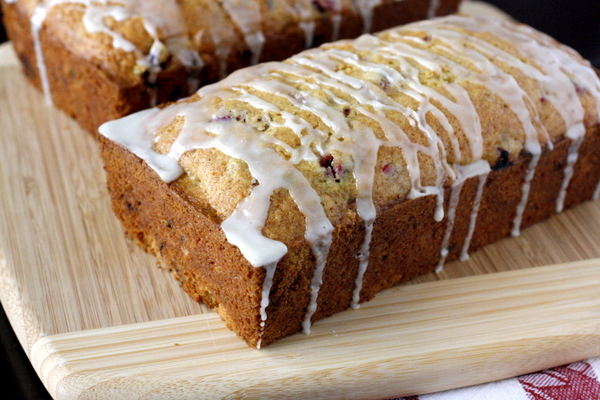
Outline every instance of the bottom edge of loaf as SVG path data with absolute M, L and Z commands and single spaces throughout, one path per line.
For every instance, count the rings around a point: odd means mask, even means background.
M 288 253 L 279 263 L 275 271 L 265 318 L 261 316 L 261 300 L 265 269 L 252 267 L 242 256 L 236 247 L 228 243 L 219 225 L 196 209 L 136 156 L 108 139 L 100 138 L 112 208 L 122 223 L 127 234 L 171 269 L 185 291 L 194 299 L 216 309 L 229 328 L 253 347 L 261 347 L 302 330 L 310 300 L 314 260 L 304 244 L 290 244 Z M 451 262 L 488 244 L 514 234 L 517 209 L 522 200 L 525 178 L 532 156 L 523 153 L 515 163 L 493 170 L 484 178 L 475 177 L 467 180 L 459 188 L 447 188 L 444 197 L 445 218 L 435 221 L 436 197 L 426 196 L 394 204 L 380 211 L 374 223 L 368 267 L 362 279 L 360 302 L 371 300 L 379 291 L 433 271 L 445 262 Z M 333 243 L 323 275 L 314 314 L 309 319 L 313 322 L 352 307 L 359 265 L 358 257 L 365 230 L 363 222 L 357 219 L 335 229 Z M 544 150 L 535 169 L 518 231 L 557 213 L 557 201 L 562 191 L 571 141 L 563 138 Z M 564 196 L 564 209 L 594 198 L 600 179 L 600 127 L 595 125 L 587 131 Z

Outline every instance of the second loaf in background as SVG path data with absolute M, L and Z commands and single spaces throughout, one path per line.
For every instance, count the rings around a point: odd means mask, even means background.
M 188 96 L 200 86 L 220 79 L 236 69 L 263 61 L 282 60 L 307 48 L 338 39 L 357 37 L 364 32 L 379 30 L 430 17 L 456 12 L 460 0 L 194 0 L 120 0 L 116 1 L 70 0 L 1 0 L 4 20 L 8 35 L 21 62 L 26 76 L 43 92 L 47 100 L 73 117 L 85 128 L 95 133 L 100 123 L 164 102 Z

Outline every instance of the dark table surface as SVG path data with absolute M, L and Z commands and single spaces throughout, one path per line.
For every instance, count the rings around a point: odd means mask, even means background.
M 52 400 L 50 396 L 41 382 L 29 361 L 23 349 L 17 339 L 10 325 L 3 308 L 0 306 L 0 369 L 3 373 L 5 379 L 2 390 L 3 393 L 2 398 L 12 400 L 20 399 L 43 400 Z
M 488 0 L 487 2 L 497 6 L 521 21 L 527 23 L 540 30 L 547 32 L 558 40 L 578 50 L 583 56 L 591 61 L 596 67 L 600 68 L 600 4 L 598 0 Z M 4 309 L 0 307 L 0 370 L 4 372 L 3 399 L 11 399 L 52 400 L 36 374 L 14 333 L 6 316 Z M 0 24 L 0 43 L 7 39 L 2 24 Z
M 41 382 L 29 361 L 12 328 L 2 307 L 0 307 L 0 370 L 5 378 L 2 390 L 3 394 L 3 398 L 10 400 L 22 399 L 41 400 L 52 400 L 50 396 Z M 6 42 L 6 34 L 3 26 L 0 22 L 0 43 Z

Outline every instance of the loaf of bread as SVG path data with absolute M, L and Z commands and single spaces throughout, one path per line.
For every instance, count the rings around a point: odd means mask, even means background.
M 101 123 L 160 103 L 191 95 L 200 85 L 218 80 L 233 70 L 261 61 L 282 60 L 302 50 L 334 39 L 355 37 L 366 31 L 379 30 L 431 16 L 448 14 L 456 11 L 460 0 L 180 0 L 121 0 L 117 1 L 67 0 L 1 0 L 7 32 L 23 65 L 25 73 L 45 94 L 47 100 L 77 119 L 83 127 L 95 132 Z
M 600 176 L 600 80 L 590 65 L 575 52 L 527 26 L 485 17 L 478 18 L 456 15 L 419 22 L 353 40 L 340 41 L 302 52 L 282 62 L 271 62 L 239 70 L 220 82 L 203 88 L 189 98 L 163 107 L 149 109 L 100 126 L 102 152 L 114 209 L 129 235 L 171 269 L 190 296 L 216 308 L 229 327 L 252 346 L 260 347 L 301 330 L 308 332 L 313 322 L 371 299 L 379 291 L 435 269 L 504 236 L 517 236 L 523 228 L 585 200 L 598 197 Z

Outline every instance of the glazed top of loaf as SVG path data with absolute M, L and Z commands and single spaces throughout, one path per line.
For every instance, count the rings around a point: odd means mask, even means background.
M 227 70 L 227 57 L 232 53 L 250 51 L 252 63 L 256 63 L 260 58 L 263 45 L 268 36 L 280 34 L 289 27 L 298 27 L 304 31 L 306 47 L 311 47 L 315 31 L 315 21 L 326 20 L 332 25 L 331 39 L 336 41 L 343 19 L 350 15 L 359 15 L 367 32 L 371 24 L 372 12 L 376 6 L 396 0 L 201 0 L 4 0 L 8 3 L 17 3 L 30 15 L 34 31 L 34 41 L 41 28 L 50 29 L 53 35 L 68 49 L 98 63 L 108 73 L 126 82 L 135 82 L 140 80 L 143 74 L 156 74 L 167 60 L 175 64 L 198 70 L 215 54 L 221 64 L 222 74 Z M 430 14 L 435 15 L 437 0 L 431 0 Z
M 298 54 L 284 62 L 267 63 L 240 70 L 221 82 L 203 88 L 192 97 L 162 108 L 154 108 L 101 126 L 101 133 L 126 147 L 145 160 L 165 181 L 172 182 L 198 207 L 220 223 L 229 241 L 238 246 L 248 261 L 256 266 L 274 265 L 287 251 L 266 222 L 274 206 L 303 216 L 305 239 L 310 243 L 319 265 L 326 258 L 334 226 L 357 216 L 367 227 L 360 263 L 368 263 L 368 245 L 373 222 L 379 210 L 406 199 L 429 195 L 438 196 L 436 220 L 442 220 L 444 188 L 459 184 L 469 177 L 484 176 L 492 169 L 505 166 L 524 153 L 531 158 L 523 189 L 522 207 L 527 201 L 528 185 L 542 150 L 553 146 L 554 140 L 565 136 L 580 145 L 587 127 L 598 123 L 600 112 L 600 81 L 590 65 L 575 52 L 527 26 L 492 18 L 455 15 L 416 23 L 349 41 L 340 41 Z M 571 168 L 577 157 L 578 145 L 571 145 L 569 161 Z M 279 226 L 279 236 L 295 230 Z M 520 227 L 518 211 L 514 231 Z M 565 172 L 565 189 L 570 175 Z

